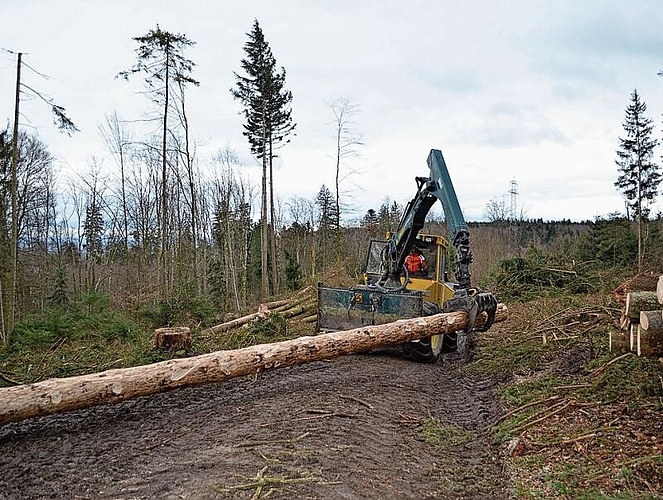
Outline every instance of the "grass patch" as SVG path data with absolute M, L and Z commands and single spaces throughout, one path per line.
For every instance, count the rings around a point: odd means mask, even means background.
M 17 324 L 10 338 L 10 343 L 0 350 L 0 372 L 7 375 L 9 380 L 22 383 L 32 383 L 46 378 L 71 376 L 101 371 L 106 369 L 133 366 L 149 362 L 152 338 L 141 326 L 124 315 L 111 309 L 107 297 L 97 294 L 89 294 L 79 303 L 47 309 L 41 313 L 29 317 Z M 7 379 L 0 381 L 1 385 L 10 385 Z
M 441 422 L 438 418 L 432 417 L 428 417 L 418 429 L 419 433 L 425 441 L 437 447 L 443 448 L 468 443 L 474 439 L 474 434 L 461 428 L 454 424 L 449 424 Z

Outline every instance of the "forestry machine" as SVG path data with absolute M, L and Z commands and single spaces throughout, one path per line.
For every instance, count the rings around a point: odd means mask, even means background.
M 470 266 L 472 260 L 469 229 L 465 221 L 445 162 L 440 150 L 432 149 L 428 157 L 429 177 L 416 177 L 417 193 L 407 206 L 396 231 L 387 235 L 387 240 L 370 240 L 364 273 L 364 284 L 347 289 L 333 288 L 318 284 L 318 331 L 335 331 L 386 323 L 401 319 L 430 315 L 442 312 L 467 311 L 470 325 L 465 330 L 444 335 L 436 335 L 403 345 L 403 353 L 415 361 L 436 362 L 441 352 L 466 351 L 472 334 L 475 330 L 474 321 L 479 313 L 486 312 L 488 319 L 480 331 L 485 331 L 492 325 L 498 302 L 492 293 L 481 291 L 471 285 Z M 450 245 L 442 236 L 419 234 L 428 213 L 436 200 L 440 201 L 455 252 L 455 282 L 448 281 L 447 256 Z M 416 273 L 410 272 L 404 264 L 412 249 L 425 258 L 427 266 Z

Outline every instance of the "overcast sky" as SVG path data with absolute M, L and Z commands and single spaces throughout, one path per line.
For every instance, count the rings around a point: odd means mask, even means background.
M 242 129 L 241 106 L 230 94 L 253 20 L 257 17 L 279 65 L 287 70 L 286 86 L 293 92 L 293 115 L 298 133 L 282 151 L 274 179 L 279 200 L 285 205 L 292 196 L 314 197 L 323 183 L 333 187 L 334 126 L 330 103 L 341 96 L 358 105 L 355 128 L 364 135 L 361 156 L 347 166 L 359 171 L 344 187 L 358 217 L 387 197 L 404 204 L 415 194 L 415 176 L 427 174 L 426 159 L 431 148 L 442 149 L 467 220 L 483 219 L 487 202 L 505 197 L 514 178 L 517 183 L 520 203 L 530 218 L 584 220 L 623 209 L 623 200 L 613 187 L 616 178 L 615 153 L 630 95 L 636 87 L 656 124 L 656 137 L 663 137 L 661 122 L 663 107 L 663 79 L 656 74 L 663 66 L 663 5 L 660 1 L 465 1 L 246 1 L 1 0 L 0 48 L 27 53 L 24 62 L 52 79 L 46 80 L 25 69 L 22 81 L 56 99 L 81 130 L 70 138 L 56 132 L 46 108 L 34 100 L 22 102 L 22 124 L 37 132 L 57 159 L 61 179 L 87 170 L 93 156 L 112 168 L 97 128 L 114 110 L 123 119 L 138 119 L 149 104 L 138 92 L 140 84 L 115 79 L 115 74 L 135 64 L 135 38 L 156 27 L 185 35 L 197 43 L 185 54 L 197 64 L 194 75 L 202 84 L 188 93 L 189 118 L 201 162 L 226 145 L 237 150 L 246 165 L 243 171 L 257 181 L 260 169 L 250 157 Z M 0 120 L 8 123 L 13 113 L 16 56 L 0 51 Z M 653 210 L 663 210 L 659 201 Z

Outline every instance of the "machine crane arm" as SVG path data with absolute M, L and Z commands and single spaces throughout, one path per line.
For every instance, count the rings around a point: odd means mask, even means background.
M 465 221 L 445 162 L 441 150 L 433 149 L 429 154 L 427 161 L 430 172 L 430 177 L 416 177 L 417 187 L 417 194 L 407 205 L 397 229 L 392 235 L 383 251 L 382 258 L 383 274 L 379 284 L 389 287 L 400 287 L 400 277 L 405 259 L 414 244 L 417 235 L 422 228 L 426 217 L 436 200 L 439 200 L 443 208 L 446 223 L 451 235 L 451 240 L 456 249 L 456 278 L 460 289 L 470 288 L 471 282 L 469 267 L 472 260 L 469 229 Z

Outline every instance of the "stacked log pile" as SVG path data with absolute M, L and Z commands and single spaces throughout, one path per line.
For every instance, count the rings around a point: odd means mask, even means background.
M 610 349 L 614 351 L 630 351 L 635 353 L 639 356 L 663 356 L 663 275 L 658 277 L 642 275 L 627 282 L 614 291 L 616 299 L 622 304 L 622 315 L 620 321 L 621 331 L 615 331 L 610 333 Z
M 261 304 L 257 312 L 246 315 L 203 330 L 202 334 L 216 334 L 226 332 L 250 323 L 257 319 L 263 319 L 272 314 L 279 314 L 284 318 L 288 320 L 298 320 L 311 323 L 317 321 L 317 292 L 314 287 L 309 286 L 297 292 L 292 298 Z

